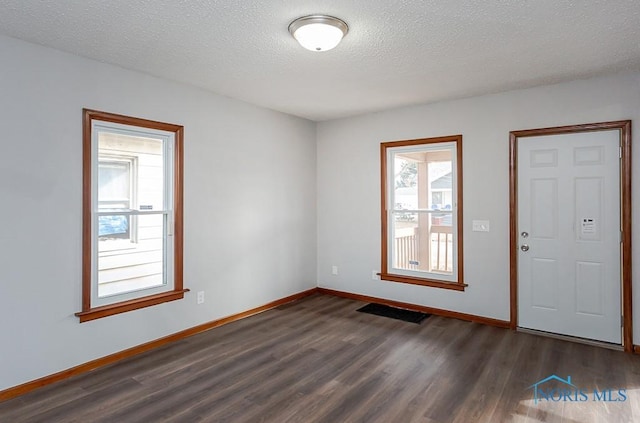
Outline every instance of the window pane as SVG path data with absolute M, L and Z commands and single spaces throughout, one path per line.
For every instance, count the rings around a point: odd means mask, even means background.
M 394 169 L 393 206 L 395 210 L 453 210 L 452 183 L 452 149 L 428 149 L 420 152 L 401 152 L 395 153 L 393 162 Z
M 419 208 L 418 181 L 418 162 L 407 158 L 411 154 L 403 155 L 396 154 L 394 160 L 394 209 L 399 210 L 415 210 Z
M 127 208 L 130 200 L 131 180 L 131 162 L 127 160 L 120 161 L 101 159 L 98 166 L 98 188 L 99 208 Z
M 453 206 L 452 162 L 450 158 L 446 161 L 429 162 L 428 166 L 429 170 L 429 181 L 430 197 L 429 208 L 433 210 L 452 210 Z M 449 150 L 449 154 L 449 158 L 451 154 Z
M 399 211 L 393 213 L 393 238 L 391 248 L 393 252 L 393 260 L 392 267 L 396 269 L 436 273 L 447 275 L 453 275 L 453 239 L 452 214 L 448 212 L 428 212 L 412 213 Z
M 100 209 L 109 209 L 128 208 L 136 210 L 164 210 L 164 155 L 163 140 L 159 139 L 120 134 L 120 133 L 101 131 L 98 138 L 99 173 L 98 178 L 98 204 Z
M 120 239 L 112 237 L 100 238 L 98 242 L 98 297 L 105 297 L 163 285 L 166 279 L 164 273 L 164 238 L 163 234 L 164 220 L 164 215 L 158 214 L 156 215 L 144 215 L 130 216 L 131 226 L 130 237 L 126 239 Z M 100 216 L 100 218 L 111 218 L 120 216 Z
M 98 168 L 98 208 L 101 210 L 127 210 L 130 208 L 131 196 L 131 160 L 124 159 L 120 160 L 112 158 L 103 158 L 99 159 Z M 126 215 L 119 215 L 117 216 L 100 216 L 98 219 L 98 236 L 101 238 L 118 238 L 129 239 L 130 217 Z

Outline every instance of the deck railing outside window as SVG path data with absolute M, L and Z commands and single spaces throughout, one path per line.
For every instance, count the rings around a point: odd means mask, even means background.
M 451 226 L 445 225 L 432 225 L 429 232 L 424 240 L 430 240 L 430 258 L 429 271 L 442 272 L 452 272 L 452 262 L 453 234 Z M 395 234 L 395 249 L 396 253 L 394 267 L 404 269 L 415 270 L 419 270 L 420 244 L 420 234 L 417 227 L 410 227 L 397 230 Z

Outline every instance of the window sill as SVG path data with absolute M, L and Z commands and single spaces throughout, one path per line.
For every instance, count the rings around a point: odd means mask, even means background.
M 74 314 L 79 317 L 81 323 L 113 315 L 135 310 L 151 306 L 184 298 L 184 294 L 190 290 L 188 289 L 181 289 L 183 290 L 171 291 L 149 296 L 139 298 L 127 301 L 116 303 L 94 308 L 76 313 Z
M 403 283 L 413 284 L 438 288 L 460 291 L 464 291 L 468 285 L 460 282 L 446 282 L 437 280 L 412 277 L 392 274 L 380 273 L 381 280 Z

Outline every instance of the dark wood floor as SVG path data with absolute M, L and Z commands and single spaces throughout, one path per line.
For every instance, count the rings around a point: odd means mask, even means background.
M 363 302 L 329 296 L 314 296 L 209 331 L 95 371 L 52 385 L 0 404 L 0 422 L 321 422 L 581 422 L 640 422 L 640 357 L 610 350 L 434 316 L 419 325 L 356 312 Z M 588 401 L 541 401 L 535 404 L 531 385 L 553 373 L 565 379 L 570 374 L 572 383 L 588 394 Z M 611 399 L 620 398 L 617 389 L 626 389 L 626 402 L 593 401 L 592 390 L 614 389 Z

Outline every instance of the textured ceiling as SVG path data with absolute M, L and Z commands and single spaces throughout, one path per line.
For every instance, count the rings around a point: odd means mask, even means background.
M 0 0 L 0 33 L 127 68 L 190 84 L 258 105 L 318 121 L 398 107 L 551 83 L 630 69 L 640 69 L 640 1 L 636 0 L 318 0 L 247 1 L 216 0 Z M 297 17 L 315 13 L 333 14 L 349 23 L 350 31 L 338 48 L 328 52 L 314 53 L 301 48 L 287 31 L 288 24 Z

